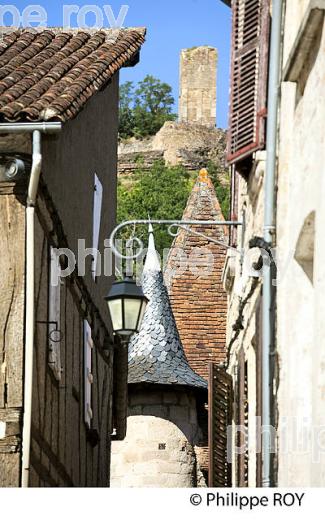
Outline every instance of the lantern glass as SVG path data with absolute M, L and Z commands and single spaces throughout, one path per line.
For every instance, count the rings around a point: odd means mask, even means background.
M 138 329 L 137 324 L 138 326 L 140 312 L 142 303 L 142 301 L 138 299 L 130 298 L 124 298 L 124 327 L 126 330 L 137 331 Z
M 139 317 L 138 326 L 137 332 L 139 332 L 144 316 L 146 309 L 148 301 L 143 299 L 142 304 Z
M 123 326 L 123 314 L 122 299 L 116 299 L 108 302 L 109 310 L 111 317 L 113 327 L 114 331 L 122 330 Z
M 143 316 L 148 300 L 144 294 L 141 287 L 138 287 L 133 279 L 129 278 L 126 278 L 122 281 L 118 282 L 114 282 L 108 295 L 105 299 L 107 302 L 114 332 L 121 336 L 130 336 L 135 332 L 139 332 Z

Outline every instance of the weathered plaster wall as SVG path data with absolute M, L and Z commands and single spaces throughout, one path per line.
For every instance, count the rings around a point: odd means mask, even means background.
M 280 106 L 276 219 L 277 296 L 276 301 L 276 362 L 278 366 L 273 386 L 278 416 L 277 462 L 278 472 L 276 476 L 278 486 L 322 486 L 325 481 L 325 457 L 323 445 L 325 418 L 325 322 L 324 318 L 325 270 L 324 264 L 325 246 L 323 229 L 325 220 L 324 194 L 325 132 L 325 41 L 324 18 L 320 24 L 310 23 L 308 38 L 301 43 L 302 57 L 297 53 L 296 60 L 303 64 L 296 82 L 285 81 L 283 76 L 295 42 L 310 4 L 308 0 L 288 0 L 285 5 L 282 77 Z M 256 282 L 255 291 L 251 292 L 253 281 L 237 255 L 229 252 L 224 272 L 224 282 L 229 294 L 227 343 L 231 345 L 229 369 L 236 383 L 238 376 L 238 351 L 243 347 L 248 365 L 248 424 L 251 435 L 249 441 L 248 484 L 254 486 L 258 480 L 254 425 L 257 408 L 257 378 L 260 373 L 257 356 L 261 339 L 258 315 L 261 294 L 260 281 Z M 239 177 L 238 200 L 238 216 L 245 207 L 246 215 L 246 228 L 243 241 L 239 230 L 238 245 L 248 251 L 248 241 L 255 236 L 263 236 L 263 208 L 264 204 L 263 181 L 265 167 L 263 153 L 257 153 L 247 181 Z M 236 323 L 242 303 L 245 303 L 240 328 Z M 237 466 L 233 464 L 233 481 L 237 483 Z M 306 54 L 305 50 L 311 40 L 310 52 Z
M 325 269 L 324 264 L 325 252 L 324 233 L 325 211 L 324 203 L 325 189 L 324 167 L 325 161 L 325 97 L 325 31 L 323 22 L 314 34 L 313 50 L 305 61 L 305 66 L 303 71 L 305 88 L 301 90 L 301 83 L 283 82 L 281 92 L 281 113 L 277 213 L 277 231 L 278 257 L 283 272 L 277 290 L 277 345 L 280 363 L 278 402 L 280 435 L 279 440 L 279 486 L 322 486 L 325 481 L 325 454 L 319 452 L 320 443 L 317 439 L 325 424 L 325 316 Z M 309 1 L 287 1 L 284 47 L 284 67 L 290 53 Z M 304 241 L 303 252 L 311 261 L 312 279 L 303 268 L 301 254 L 297 260 L 299 237 Z M 305 220 L 315 211 L 315 230 L 308 237 L 301 235 Z
M 192 487 L 205 484 L 197 459 L 195 448 L 202 438 L 202 433 L 198 423 L 196 398 L 191 391 L 182 389 L 164 390 L 153 388 L 132 393 L 132 385 L 129 389 L 129 411 L 127 425 L 127 435 L 124 441 L 112 443 L 111 487 L 150 487 L 163 488 Z
M 263 186 L 265 171 L 265 152 L 257 152 L 255 156 L 254 167 L 247 182 L 242 176 L 238 177 L 238 215 L 240 219 L 244 210 L 246 225 L 243 233 L 241 228 L 238 229 L 238 251 L 244 249 L 246 261 L 242 263 L 240 254 L 228 250 L 223 276 L 223 281 L 228 293 L 227 343 L 229 350 L 229 372 L 233 378 L 235 394 L 236 409 L 239 405 L 236 393 L 238 378 L 238 367 L 239 351 L 243 349 L 248 368 L 248 428 L 249 432 L 248 441 L 248 484 L 253 487 L 257 486 L 256 421 L 256 402 L 257 390 L 256 365 L 257 349 L 259 340 L 257 328 L 257 312 L 261 296 L 261 280 L 253 276 L 250 270 L 252 263 L 258 259 L 259 255 L 254 250 L 246 257 L 249 247 L 249 242 L 254 236 L 263 236 L 263 221 L 264 215 Z M 232 479 L 234 484 L 238 484 L 238 465 L 236 461 L 235 436 L 233 436 L 233 463 L 232 468 L 233 474 Z M 238 319 L 241 319 L 242 327 L 238 329 Z M 235 415 L 233 425 L 238 424 L 238 419 Z

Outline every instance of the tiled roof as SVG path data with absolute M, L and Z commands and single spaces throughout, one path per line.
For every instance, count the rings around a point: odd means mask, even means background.
M 186 356 L 191 367 L 203 377 L 207 377 L 209 361 L 216 363 L 223 363 L 226 359 L 226 337 L 227 295 L 222 284 L 222 276 L 226 255 L 226 248 L 211 242 L 203 236 L 195 236 L 182 228 L 174 241 L 170 250 L 164 275 L 169 291 L 169 295 L 173 311 Z M 202 169 L 189 198 L 186 209 L 183 215 L 183 220 L 224 220 L 212 181 Z M 227 243 L 227 230 L 222 226 L 197 226 L 190 228 L 194 231 L 198 231 L 208 237 Z M 180 249 L 187 260 L 187 267 L 179 270 L 179 253 Z M 211 257 L 205 257 L 205 253 L 210 253 Z M 198 257 L 201 249 L 202 257 Z M 208 261 L 213 258 L 213 263 Z M 202 271 L 197 271 L 200 266 Z
M 60 121 L 64 122 L 73 118 L 80 112 L 88 100 L 99 90 L 103 89 L 118 70 L 136 57 L 145 39 L 145 29 L 138 28 L 134 29 L 110 29 L 104 30 L 24 29 L 10 30 L 4 33 L 3 39 L 0 43 L 0 121 Z
M 192 370 L 187 361 L 178 332 L 163 277 L 157 257 L 154 244 L 153 233 L 149 234 L 149 245 L 146 263 L 144 268 L 142 286 L 145 294 L 149 300 L 140 332 L 132 337 L 129 346 L 129 370 L 128 383 L 149 383 L 165 385 L 180 385 L 206 389 L 207 385 L 206 381 Z

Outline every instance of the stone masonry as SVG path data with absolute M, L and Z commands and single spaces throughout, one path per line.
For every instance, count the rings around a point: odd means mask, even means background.
M 132 139 L 120 142 L 118 152 L 119 159 L 118 166 L 118 170 L 119 178 L 124 181 L 132 180 L 132 176 L 140 167 L 142 171 L 148 171 L 157 160 L 163 160 L 167 166 L 182 166 L 189 172 L 199 171 L 201 168 L 206 167 L 210 160 L 221 170 L 222 169 L 226 172 L 225 158 L 226 142 L 226 131 L 197 124 L 191 123 L 167 121 L 155 136 L 140 140 Z
M 127 429 L 127 435 L 124 441 L 114 443 L 112 447 L 112 466 L 111 487 L 151 487 L 160 488 L 197 487 L 205 486 L 204 479 L 198 463 L 195 447 L 202 439 L 202 433 L 197 421 L 197 404 L 194 392 L 188 389 L 162 389 L 154 388 L 129 393 L 129 405 Z
M 210 127 L 216 127 L 216 93 L 217 61 L 218 57 L 217 53 L 217 49 L 207 46 L 202 46 L 189 49 L 182 50 L 180 61 L 180 85 L 179 108 L 179 121 L 194 123 Z

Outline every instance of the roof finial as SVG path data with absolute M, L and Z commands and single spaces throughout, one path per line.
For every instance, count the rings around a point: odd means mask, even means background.
M 161 271 L 160 261 L 156 250 L 154 236 L 154 231 L 151 222 L 149 224 L 148 230 L 149 234 L 148 247 L 146 259 L 144 266 L 144 272 L 148 271 L 148 270 L 157 272 Z M 149 219 L 150 220 L 150 216 Z
M 148 214 L 148 220 L 150 221 L 149 224 L 148 231 L 150 236 L 150 234 L 153 234 L 154 230 L 153 231 L 153 227 L 151 223 L 151 219 L 149 213 Z
M 206 168 L 202 168 L 199 173 L 199 181 L 205 183 L 209 182 L 208 181 L 208 170 Z

